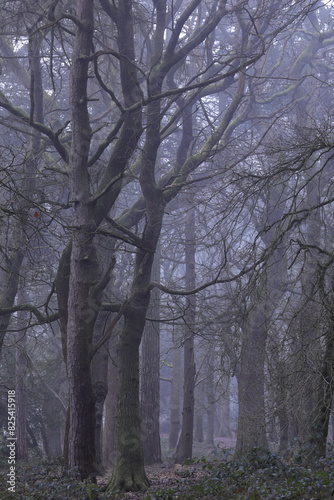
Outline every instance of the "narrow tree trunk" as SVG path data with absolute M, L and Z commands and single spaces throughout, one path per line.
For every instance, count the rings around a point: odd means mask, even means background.
M 173 344 L 174 344 L 172 352 L 172 378 L 171 387 L 170 410 L 170 417 L 169 440 L 169 449 L 175 449 L 178 440 L 180 427 L 180 412 L 181 390 L 182 362 L 181 355 L 180 340 L 178 335 L 174 331 L 173 336 Z
M 58 457 L 62 456 L 61 429 L 64 425 L 64 419 L 62 416 L 59 402 L 47 392 L 45 392 L 43 404 L 43 412 L 45 416 L 45 426 L 46 448 L 46 452 L 48 459 L 53 460 Z
M 21 215 L 13 220 L 11 234 L 11 241 L 7 241 L 4 247 L 11 248 L 10 252 L 6 257 L 4 262 L 0 261 L 0 308 L 8 308 L 13 306 L 18 289 L 21 268 L 26 251 L 30 228 L 27 226 L 27 222 L 31 205 L 31 199 L 35 193 L 36 181 L 36 177 L 40 148 L 40 134 L 35 132 L 29 142 L 28 153 L 25 162 L 24 176 L 20 188 L 21 197 L 17 207 L 17 213 Z M 31 88 L 31 96 L 33 103 L 33 108 L 31 112 L 35 121 L 40 123 L 44 123 L 43 105 L 43 92 L 40 47 L 40 34 L 36 33 L 29 36 L 29 60 L 31 68 L 31 73 L 33 77 L 33 84 Z M 0 353 L 2 348 L 5 335 L 8 329 L 11 315 L 0 316 Z
M 265 324 L 265 311 L 255 306 L 255 311 L 251 312 L 248 321 L 249 328 L 243 332 L 241 356 L 240 371 L 238 375 L 238 416 L 237 439 L 235 453 L 237 457 L 254 448 L 268 449 L 266 433 L 265 410 L 265 390 L 264 386 L 265 374 L 264 368 L 265 358 L 265 350 L 267 334 Z
M 181 463 L 185 460 L 192 457 L 194 418 L 194 401 L 195 379 L 194 337 L 196 308 L 196 299 L 194 295 L 188 297 L 188 302 L 185 314 L 184 369 L 183 403 L 182 424 L 181 432 L 176 450 L 176 463 Z M 195 276 L 195 211 L 192 209 L 187 212 L 186 229 L 185 262 L 186 264 L 186 286 L 188 290 L 193 289 L 196 281 Z
M 278 381 L 277 408 L 277 412 L 279 423 L 279 451 L 283 456 L 288 453 L 289 441 L 289 426 L 290 426 L 288 409 L 287 404 L 287 393 L 288 391 L 286 386 L 287 382 L 287 378 L 284 374 L 285 367 L 283 363 L 278 363 L 278 370 L 280 370 Z
M 103 430 L 103 464 L 106 466 L 111 466 L 114 460 L 115 448 L 116 422 L 116 398 L 118 386 L 117 375 L 117 366 L 118 362 L 117 357 L 117 347 L 118 337 L 117 333 L 120 326 L 119 324 L 115 329 L 115 334 L 110 338 L 109 345 L 108 368 L 108 391 L 105 403 L 105 418 Z
M 268 323 L 272 317 L 285 291 L 285 280 L 287 271 L 286 252 L 286 241 L 280 237 L 280 243 L 275 246 L 267 262 L 266 270 L 260 278 L 249 285 L 253 287 L 251 301 L 242 331 L 240 363 L 236 372 L 238 383 L 238 416 L 237 439 L 235 455 L 240 456 L 251 449 L 256 448 L 268 449 L 266 430 L 265 399 L 265 366 L 268 331 Z M 282 192 L 275 187 L 269 187 L 266 200 L 266 221 L 269 229 L 264 231 L 262 226 L 258 226 L 264 244 L 269 248 L 278 238 L 276 224 L 282 219 L 285 208 L 284 186 Z
M 24 328 L 24 324 L 27 319 L 27 316 L 25 312 L 19 312 L 18 325 L 22 330 L 18 333 L 18 337 L 16 345 L 16 370 L 15 374 L 16 400 L 16 459 L 25 461 L 28 457 L 27 448 L 27 428 L 26 424 L 27 420 L 26 409 L 26 379 L 28 371 L 27 370 L 27 355 L 26 350 L 27 344 L 26 329 Z M 24 303 L 22 291 L 19 295 L 19 299 Z
M 195 404 L 194 435 L 194 441 L 201 443 L 204 441 L 204 421 L 203 423 L 204 415 L 205 396 L 204 385 L 204 380 L 199 380 L 195 388 Z M 200 370 L 197 375 L 198 375 L 198 379 L 202 379 L 203 375 Z
M 92 374 L 93 387 L 95 398 L 95 462 L 101 469 L 102 463 L 102 424 L 104 404 L 108 391 L 108 384 L 107 380 L 108 370 L 108 346 L 106 342 L 97 352 L 93 358 L 91 370 Z M 104 313 L 100 313 L 95 323 L 94 336 L 94 342 L 100 339 L 103 332 L 107 315 Z
M 223 379 L 221 391 L 222 391 L 221 399 L 220 414 L 221 422 L 220 420 L 219 437 L 231 437 L 231 430 L 230 399 L 230 377 L 228 374 L 224 374 Z
M 330 334 L 323 334 L 321 323 L 325 310 L 320 304 L 321 300 L 319 289 L 319 253 L 311 247 L 321 246 L 322 236 L 321 230 L 322 224 L 321 209 L 312 210 L 308 218 L 304 237 L 305 243 L 311 246 L 304 258 L 302 282 L 302 292 L 299 329 L 299 354 L 297 359 L 300 364 L 300 369 L 303 376 L 299 390 L 300 396 L 300 402 L 298 414 L 299 436 L 304 451 L 303 455 L 306 461 L 325 456 L 326 443 L 328 428 L 329 411 L 325 406 L 332 401 L 333 382 L 331 378 L 331 361 L 333 345 Z M 315 166 L 306 172 L 309 177 L 306 190 L 307 194 L 306 203 L 308 207 L 316 207 L 321 201 L 318 181 L 315 177 Z M 321 340 L 322 334 L 326 346 L 324 350 Z
M 214 368 L 213 364 L 214 360 L 214 349 L 210 348 L 209 351 L 210 354 L 207 360 L 206 388 L 207 400 L 207 423 L 206 444 L 212 446 L 214 445 L 214 433 L 215 411 L 215 401 L 214 378 Z

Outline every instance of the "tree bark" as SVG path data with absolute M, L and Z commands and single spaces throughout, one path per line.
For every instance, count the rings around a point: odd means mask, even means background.
M 184 376 L 183 399 L 182 427 L 180 436 L 177 444 L 175 462 L 180 463 L 189 458 L 192 458 L 193 434 L 194 424 L 194 401 L 195 379 L 196 374 L 194 352 L 194 338 L 196 311 L 196 299 L 195 295 L 190 295 L 187 300 L 187 308 L 185 313 L 184 352 Z M 195 269 L 195 209 L 191 208 L 187 213 L 185 237 L 185 250 L 186 280 L 186 287 L 189 291 L 195 287 L 196 278 Z
M 266 270 L 261 277 L 252 284 L 251 303 L 248 309 L 242 332 L 242 341 L 240 357 L 240 364 L 236 371 L 238 383 L 238 401 L 239 407 L 238 416 L 237 439 L 235 453 L 237 457 L 254 448 L 268 449 L 266 430 L 265 399 L 265 365 L 268 334 L 268 323 L 284 293 L 287 269 L 286 256 L 286 246 L 284 238 L 279 238 L 277 243 L 276 224 L 282 219 L 285 205 L 284 196 L 284 186 L 280 190 L 270 186 L 266 198 L 266 206 L 265 221 L 269 229 L 265 231 L 259 222 L 255 221 L 264 243 L 269 248 L 273 245 L 273 249 L 267 263 Z
M 105 400 L 108 392 L 108 341 L 97 352 L 93 358 L 91 367 L 93 387 L 95 398 L 95 461 L 101 470 L 102 463 L 102 442 L 103 412 Z M 100 312 L 95 324 L 94 333 L 94 344 L 98 341 L 103 333 L 107 317 L 107 314 Z
M 116 421 L 117 421 L 115 462 L 112 476 L 107 490 L 136 491 L 146 490 L 149 484 L 144 468 L 144 455 L 141 440 L 140 406 L 139 391 L 139 347 L 144 330 L 146 317 L 150 299 L 150 284 L 154 255 L 160 235 L 164 211 L 164 204 L 159 192 L 146 176 L 151 174 L 144 171 L 141 185 L 147 203 L 145 227 L 143 231 L 142 240 L 144 248 L 150 248 L 150 251 L 137 249 L 134 274 L 130 296 L 123 314 L 124 320 L 124 326 L 119 337 L 117 361 L 118 365 L 118 383 Z M 152 166 L 148 161 L 148 169 Z
M 45 391 L 44 395 L 43 404 L 43 412 L 45 416 L 45 423 L 46 451 L 47 456 L 49 460 L 53 460 L 62 455 L 62 451 L 61 430 L 64 425 L 64 419 L 62 416 L 59 402 L 54 397 L 50 396 L 50 393 Z
M 205 392 L 204 388 L 205 384 L 204 380 L 201 380 L 202 376 L 204 378 L 203 370 L 200 369 L 197 374 L 197 378 L 199 381 L 195 387 L 195 401 L 194 416 L 195 414 L 194 421 L 194 441 L 201 443 L 204 441 L 204 421 L 203 423 L 204 418 L 205 398 Z
M 181 349 L 179 336 L 174 331 L 173 334 L 172 366 L 171 390 L 170 405 L 170 417 L 169 440 L 169 449 L 175 449 L 178 441 L 180 426 L 180 416 L 181 388 L 182 366 Z
M 92 241 L 95 229 L 93 207 L 90 198 L 90 186 L 88 170 L 88 157 L 90 146 L 91 134 L 87 104 L 88 100 L 87 91 L 89 57 L 91 52 L 93 31 L 93 2 L 89 0 L 77 0 L 76 13 L 79 23 L 75 40 L 72 58 L 70 103 L 72 116 L 72 139 L 70 159 L 71 175 L 71 198 L 74 204 L 74 230 L 70 263 L 70 273 L 68 303 L 67 342 L 67 367 L 69 387 L 69 410 L 68 465 L 69 469 L 78 468 L 82 479 L 90 477 L 95 481 L 95 444 L 94 440 L 95 422 L 95 399 L 92 384 L 90 368 L 90 353 L 94 324 L 98 310 L 98 301 L 93 292 L 99 272 L 96 250 Z
M 116 422 L 116 399 L 118 383 L 117 378 L 117 367 L 118 363 L 117 356 L 118 331 L 121 326 L 117 325 L 109 342 L 108 369 L 108 391 L 105 403 L 105 418 L 103 430 L 103 464 L 107 467 L 111 466 L 114 460 L 115 450 Z
M 27 316 L 26 312 L 20 312 L 18 316 L 18 325 L 21 330 L 18 334 L 16 345 L 16 368 L 15 372 L 16 402 L 16 434 L 17 440 L 16 445 L 16 459 L 25 461 L 28 457 L 27 446 L 27 429 L 26 424 L 27 420 L 26 407 L 26 378 L 28 373 L 27 366 L 27 356 L 26 349 L 27 345 L 26 330 L 24 326 L 27 320 Z M 24 302 L 23 298 L 23 294 L 20 290 L 18 299 Z
M 146 294 L 141 294 L 138 290 L 135 301 L 134 299 L 124 315 L 124 326 L 120 335 L 117 351 L 118 375 L 117 407 L 116 412 L 116 426 L 115 459 L 112 476 L 108 486 L 108 490 L 130 491 L 141 491 L 147 489 L 149 484 L 144 467 L 144 455 L 141 440 L 140 406 L 139 401 L 139 346 L 145 323 L 145 319 L 149 298 Z
M 214 378 L 214 350 L 210 344 L 209 352 L 209 356 L 207 358 L 206 388 L 207 400 L 207 423 L 206 444 L 212 446 L 214 445 L 214 435 L 215 413 L 215 401 Z
M 142 430 L 142 436 L 145 464 L 152 464 L 161 462 L 160 425 L 159 419 L 160 415 L 160 325 L 159 321 L 160 309 L 160 291 L 154 288 L 151 293 L 150 304 L 148 310 L 148 318 L 159 320 L 156 322 L 150 321 L 146 321 L 142 342 L 141 357 L 141 408 Z M 160 282 L 160 250 L 158 245 L 154 260 L 152 272 L 152 280 Z
M 220 423 L 218 435 L 221 437 L 231 437 L 231 424 L 230 399 L 231 395 L 230 392 L 230 378 L 229 374 L 224 374 L 223 379 L 221 385 L 221 391 L 220 396 L 221 400 L 220 411 Z
M 265 348 L 267 336 L 267 332 L 265 323 L 266 311 L 257 305 L 250 315 L 247 321 L 248 327 L 243 334 L 241 357 L 240 371 L 238 375 L 238 403 L 239 401 L 238 418 L 237 439 L 235 452 L 235 456 L 240 456 L 253 448 L 268 449 L 266 433 L 265 412 L 265 391 L 264 387 L 265 373 L 264 369 L 265 357 Z

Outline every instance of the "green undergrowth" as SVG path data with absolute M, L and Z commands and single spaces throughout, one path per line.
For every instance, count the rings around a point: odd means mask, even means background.
M 66 471 L 60 461 L 50 462 L 37 462 L 30 464 L 19 464 L 16 469 L 15 493 L 9 491 L 8 477 L 5 470 L 2 469 L 0 477 L 0 498 L 6 500 L 105 500 L 118 498 L 113 494 L 109 494 L 101 492 L 101 486 L 88 482 L 82 482 L 78 474 L 75 470 L 70 472 Z
M 334 458 L 323 459 L 316 462 L 311 466 L 304 466 L 296 462 L 283 462 L 279 456 L 258 450 L 254 450 L 241 459 L 225 461 L 218 460 L 208 461 L 205 457 L 196 462 L 202 463 L 202 468 L 206 472 L 206 476 L 195 483 L 191 484 L 180 481 L 175 487 L 162 489 L 158 491 L 148 492 L 143 500 L 194 500 L 198 499 L 205 500 L 228 500 L 232 498 L 236 500 L 254 500 L 258 499 L 269 500 L 326 500 L 334 498 Z
M 310 465 L 306 466 L 297 461 L 283 461 L 279 456 L 258 450 L 254 450 L 239 460 L 233 460 L 227 452 L 223 456 L 202 458 L 187 462 L 178 475 L 161 489 L 152 488 L 140 497 L 144 500 L 223 500 L 238 499 L 253 500 L 259 499 L 268 500 L 326 500 L 334 498 L 334 457 L 319 460 Z M 81 482 L 76 472 L 66 473 L 60 462 L 33 464 L 17 467 L 15 493 L 9 493 L 6 474 L 3 470 L 0 479 L 0 498 L 7 500 L 51 500 L 117 500 L 126 498 L 126 494 L 103 492 L 101 485 Z

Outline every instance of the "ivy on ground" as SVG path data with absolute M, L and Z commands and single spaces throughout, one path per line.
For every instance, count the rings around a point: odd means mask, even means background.
M 228 500 L 232 498 L 236 500 L 280 500 L 323 500 L 334 499 L 334 456 L 319 460 L 310 465 L 304 465 L 298 460 L 284 461 L 277 455 L 259 450 L 254 450 L 237 461 L 226 455 L 213 460 L 202 458 L 189 462 L 177 472 L 173 481 L 162 489 L 153 488 L 135 498 L 146 500 Z M 61 500 L 65 499 L 94 500 L 116 500 L 127 498 L 127 494 L 103 492 L 103 486 L 80 481 L 79 476 L 75 471 L 67 472 L 59 462 L 29 465 L 18 469 L 15 494 L 8 491 L 6 480 L 6 474 L 2 474 L 0 481 L 0 497 L 5 500 Z M 200 468 L 201 474 L 196 473 Z
M 256 500 L 260 499 L 267 500 L 326 500 L 334 498 L 334 458 L 330 458 L 318 460 L 311 466 L 304 466 L 296 461 L 288 462 L 284 461 L 277 455 L 259 450 L 253 450 L 239 460 L 221 461 L 209 461 L 205 458 L 200 459 L 203 468 L 207 473 L 206 477 L 195 484 L 179 486 L 150 492 L 146 495 L 145 500 L 172 500 L 176 499 L 183 500 L 228 500 L 232 498 L 236 500 Z

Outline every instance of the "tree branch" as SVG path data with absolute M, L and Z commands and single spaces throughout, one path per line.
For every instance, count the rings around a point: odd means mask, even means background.
M 69 159 L 68 152 L 66 148 L 60 143 L 58 135 L 54 133 L 51 129 L 44 125 L 38 122 L 32 121 L 30 116 L 25 113 L 21 110 L 12 105 L 4 94 L 0 91 L 0 106 L 8 111 L 14 116 L 18 118 L 24 123 L 30 126 L 41 133 L 45 135 L 49 138 L 56 149 L 64 161 L 68 163 Z
M 59 313 L 54 313 L 50 315 L 44 315 L 40 312 L 38 308 L 30 304 L 19 304 L 21 305 L 16 305 L 11 307 L 5 308 L 0 309 L 0 316 L 2 316 L 20 311 L 28 311 L 30 312 L 36 317 L 40 324 L 50 323 L 59 319 Z

